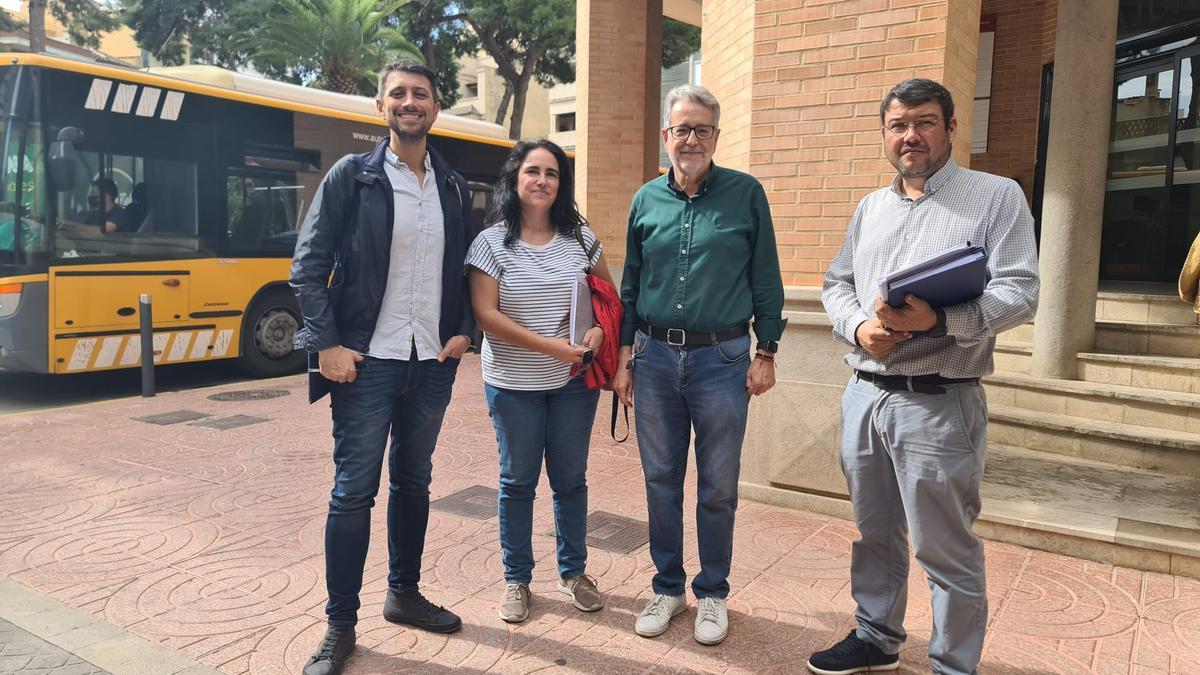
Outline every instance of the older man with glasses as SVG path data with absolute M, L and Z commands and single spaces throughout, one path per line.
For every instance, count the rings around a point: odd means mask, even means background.
M 934 624 L 928 652 L 934 673 L 965 675 L 976 673 L 988 618 L 983 545 L 971 528 L 980 511 L 980 488 L 986 453 L 987 407 L 979 378 L 990 373 L 996 335 L 1033 318 L 1039 286 L 1032 217 L 1021 188 L 1012 180 L 959 167 L 950 156 L 957 126 L 950 91 L 935 81 L 914 78 L 900 83 L 882 99 L 880 111 L 884 154 L 899 173 L 890 185 L 864 197 L 852 219 L 842 248 L 824 278 L 823 301 L 837 338 L 854 348 L 845 360 L 854 370 L 842 399 L 841 459 L 861 538 L 852 546 L 851 591 L 857 605 L 855 630 L 833 647 L 811 655 L 809 670 L 824 675 L 893 670 L 899 668 L 899 651 L 907 636 L 904 629 L 911 534 L 913 553 L 928 575 Z M 979 298 L 938 309 L 910 293 L 903 307 L 891 307 L 878 299 L 878 277 L 967 241 L 984 246 L 988 254 L 986 287 Z
M 696 524 L 701 570 L 691 583 L 698 605 L 694 628 L 696 642 L 715 646 L 727 636 L 728 622 L 726 609 L 741 452 L 750 397 L 767 392 L 775 383 L 774 356 L 786 321 L 782 318 L 783 290 L 769 206 L 762 186 L 750 175 L 714 165 L 712 159 L 719 137 L 720 104 L 705 88 L 687 85 L 671 90 L 665 103 L 662 140 L 673 165 L 667 175 L 647 183 L 635 194 L 629 217 L 626 260 L 621 293 L 625 309 L 618 374 L 613 386 L 627 406 L 637 401 L 636 427 L 647 490 L 651 555 L 656 567 L 652 596 L 636 620 L 635 632 L 649 638 L 666 632 L 671 618 L 687 610 L 683 556 L 683 489 L 692 429 L 698 478 Z M 752 350 L 749 336 L 751 319 L 758 343 Z

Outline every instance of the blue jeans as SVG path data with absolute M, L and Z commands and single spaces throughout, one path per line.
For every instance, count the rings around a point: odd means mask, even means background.
M 370 512 L 378 492 L 383 459 L 389 435 L 392 447 L 388 458 L 389 488 L 387 521 L 389 560 L 388 587 L 399 592 L 418 588 L 428 515 L 432 456 L 452 390 L 459 360 L 404 361 L 366 357 L 359 365 L 355 382 L 331 385 L 335 473 L 325 533 L 325 552 L 328 599 L 326 610 L 331 625 L 355 625 L 371 527 Z
M 691 582 L 694 596 L 725 598 L 729 591 L 728 577 L 731 566 L 735 512 L 737 507 L 741 449 L 745 431 L 749 399 L 746 377 L 751 358 L 749 335 L 702 347 L 675 347 L 639 332 L 634 343 L 634 397 L 637 435 L 646 485 L 649 519 L 650 551 L 657 570 L 652 583 L 655 593 L 674 596 L 684 593 L 686 576 L 683 564 L 683 491 L 691 433 L 695 429 L 695 448 L 698 480 L 696 522 L 701 571 Z
M 534 391 L 505 390 L 485 383 L 485 392 L 499 447 L 500 467 L 498 515 L 505 576 L 507 583 L 530 584 L 534 565 L 532 542 L 533 502 L 540 475 L 543 455 L 552 492 L 557 536 L 557 558 L 560 577 L 569 578 L 583 574 L 586 565 L 587 495 L 586 471 L 590 437 L 600 390 L 589 390 L 580 377 L 557 389 Z

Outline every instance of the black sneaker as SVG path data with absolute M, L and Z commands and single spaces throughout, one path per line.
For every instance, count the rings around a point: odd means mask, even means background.
M 899 654 L 886 654 L 877 647 L 859 638 L 854 630 L 847 637 L 828 649 L 814 653 L 808 661 L 807 666 L 810 671 L 819 675 L 848 675 L 854 673 L 891 671 L 899 669 Z
M 451 633 L 460 630 L 462 625 L 461 619 L 452 612 L 430 602 L 418 591 L 412 591 L 400 593 L 389 589 L 384 605 L 383 616 L 389 622 L 408 625 L 435 633 Z
M 338 626 L 330 625 L 315 653 L 310 657 L 303 670 L 303 675 L 339 675 L 342 671 L 346 662 L 353 651 L 355 646 L 355 630 L 353 626 Z

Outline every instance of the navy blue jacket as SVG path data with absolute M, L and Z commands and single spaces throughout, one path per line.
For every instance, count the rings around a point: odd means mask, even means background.
M 315 354 L 323 349 L 339 345 L 366 354 L 379 316 L 388 276 L 395 207 L 392 187 L 383 168 L 387 137 L 369 153 L 343 156 L 328 172 L 315 195 L 299 233 L 291 270 L 290 285 L 298 298 L 304 326 L 296 333 L 295 346 L 310 353 L 310 370 L 315 369 Z M 439 334 L 443 344 L 455 335 L 474 336 L 475 328 L 464 270 L 465 257 L 472 235 L 470 216 L 471 199 L 466 181 L 431 147 L 428 151 L 435 172 L 444 221 L 445 245 L 443 260 L 441 311 Z M 310 403 L 328 394 L 331 383 L 318 373 L 310 373 Z

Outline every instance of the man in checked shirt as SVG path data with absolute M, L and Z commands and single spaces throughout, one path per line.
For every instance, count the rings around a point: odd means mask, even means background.
M 928 575 L 934 624 L 928 652 L 934 673 L 968 674 L 977 672 L 987 619 L 984 550 L 971 528 L 980 510 L 980 488 L 986 452 L 987 400 L 978 378 L 991 373 L 995 336 L 1033 318 L 1039 286 L 1032 218 L 1020 187 L 1012 180 L 959 167 L 950 157 L 957 126 L 951 92 L 935 81 L 910 78 L 886 94 L 880 108 L 884 154 L 899 173 L 890 185 L 863 198 L 850 222 L 842 249 L 824 277 L 823 301 L 837 337 L 855 348 L 844 360 L 854 369 L 842 400 L 841 459 L 861 537 L 852 547 L 851 582 L 858 626 L 842 642 L 810 656 L 809 670 L 823 675 L 898 669 L 898 652 L 906 637 L 904 626 L 909 558 L 906 535 L 911 535 L 915 556 Z M 967 240 L 987 248 L 987 285 L 982 295 L 972 301 L 937 309 L 911 294 L 902 308 L 891 308 L 878 299 L 876 278 Z

